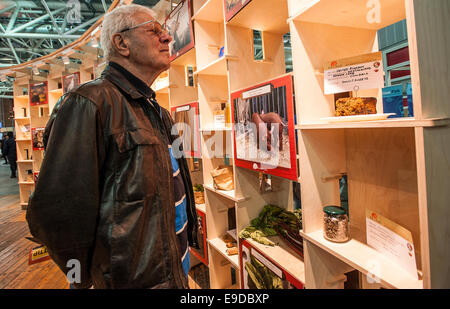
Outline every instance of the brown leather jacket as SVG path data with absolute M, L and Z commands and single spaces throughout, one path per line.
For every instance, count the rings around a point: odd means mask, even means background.
M 179 136 L 170 134 L 173 123 L 169 113 L 163 108 L 162 120 L 153 108 L 147 117 L 141 104 L 149 104 L 136 88 L 115 69 L 108 66 L 100 78 L 82 85 L 77 89 L 61 98 L 54 110 L 45 130 L 46 151 L 35 190 L 30 199 L 26 217 L 32 234 L 39 242 L 46 245 L 51 256 L 64 273 L 76 270 L 68 261 L 75 258 L 81 263 L 81 282 L 77 287 L 85 288 L 93 284 L 97 288 L 187 288 L 187 281 L 182 268 L 175 230 L 175 207 L 172 168 L 168 147 Z M 178 159 L 186 190 L 188 223 L 188 236 L 191 247 L 198 247 L 197 232 L 198 226 L 191 180 L 185 158 Z

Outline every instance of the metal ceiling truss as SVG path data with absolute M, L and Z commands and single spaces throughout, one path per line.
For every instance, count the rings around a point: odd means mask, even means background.
M 33 1 L 0 1 L 4 5 L 0 7 L 0 67 L 5 67 L 26 62 L 52 52 L 72 42 L 77 39 L 93 24 L 105 13 L 113 0 L 70 0 L 66 1 L 44 0 L 35 0 Z

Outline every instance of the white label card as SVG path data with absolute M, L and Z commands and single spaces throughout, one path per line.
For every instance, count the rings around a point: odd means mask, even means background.
M 418 280 L 417 267 L 416 263 L 413 243 L 404 238 L 387 227 L 366 216 L 367 244 L 382 254 L 387 258 L 391 260 L 410 274 L 414 279 Z
M 325 94 L 332 94 L 367 89 L 384 88 L 384 74 L 382 61 L 372 61 L 364 63 L 331 69 L 324 71 L 324 88 Z

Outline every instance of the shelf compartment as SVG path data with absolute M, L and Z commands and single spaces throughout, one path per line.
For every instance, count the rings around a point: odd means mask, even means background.
M 405 0 L 383 0 L 380 6 L 380 16 L 378 21 L 374 18 L 373 23 L 368 17 L 372 8 L 367 6 L 367 1 L 363 0 L 356 1 L 352 0 L 343 0 L 339 1 L 331 0 L 314 0 L 309 3 L 299 10 L 295 15 L 288 19 L 289 20 L 325 24 L 336 26 L 374 30 L 378 30 L 393 24 L 406 18 L 405 4 Z
M 236 60 L 239 58 L 232 56 L 226 55 L 224 56 L 219 58 L 195 72 L 194 71 L 194 75 L 213 75 L 226 76 L 227 74 L 227 60 Z
M 379 263 L 380 276 L 381 284 L 390 288 L 407 289 L 423 289 L 423 281 L 415 279 L 404 270 L 382 255 L 372 248 L 354 239 L 352 239 L 345 243 L 334 243 L 326 240 L 323 236 L 323 231 L 319 230 L 311 233 L 305 233 L 301 231 L 301 235 L 305 241 L 308 241 L 319 247 L 362 273 L 366 275 L 372 272 L 367 268 L 375 262 Z
M 299 130 L 322 129 L 342 129 L 365 128 L 398 128 L 421 127 L 433 127 L 448 126 L 450 123 L 450 118 L 436 118 L 419 120 L 408 117 L 403 118 L 398 118 L 385 120 L 369 121 L 353 122 L 319 123 L 306 123 L 295 126 Z
M 229 199 L 235 202 L 242 202 L 247 200 L 249 198 L 245 197 L 237 196 L 235 194 L 235 190 L 226 191 L 214 189 L 213 185 L 206 184 L 204 187 L 206 189 L 217 194 Z
M 220 23 L 218 22 L 223 22 L 224 18 L 223 11 L 223 0 L 207 0 L 205 4 L 196 12 L 192 18 L 192 20 L 202 20 L 206 21 Z
M 237 254 L 238 255 L 229 256 L 226 252 L 227 247 L 226 246 L 225 242 L 219 238 L 215 238 L 210 240 L 209 239 L 207 240 L 211 247 L 212 247 L 228 260 L 229 260 L 235 269 L 238 270 L 240 269 L 239 264 L 239 255 Z
M 276 262 L 278 266 L 282 268 L 296 279 L 305 285 L 305 268 L 303 259 L 283 242 L 283 240 L 278 236 L 267 237 L 278 245 L 274 246 L 269 246 L 261 244 L 255 241 L 250 238 L 246 239 L 249 244 L 261 252 L 263 252 L 265 256 Z
M 256 29 L 273 33 L 278 33 L 283 34 L 289 32 L 289 27 L 286 21 L 288 18 L 288 8 L 287 1 L 267 0 L 252 0 L 226 24 L 251 29 Z

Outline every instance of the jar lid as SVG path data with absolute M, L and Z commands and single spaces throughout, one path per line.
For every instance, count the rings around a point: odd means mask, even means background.
M 333 215 L 345 215 L 346 213 L 345 209 L 341 207 L 337 206 L 327 206 L 323 208 L 323 211 L 328 214 Z

